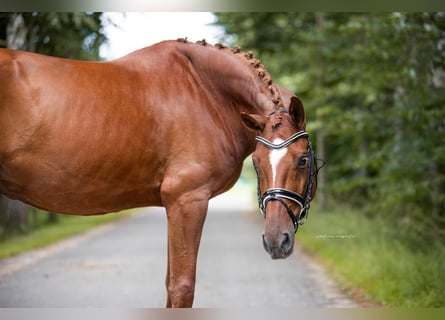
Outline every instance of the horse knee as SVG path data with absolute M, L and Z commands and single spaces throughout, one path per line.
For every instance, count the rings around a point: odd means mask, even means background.
M 193 301 L 194 297 L 194 288 L 195 286 L 193 281 L 189 280 L 182 280 L 175 283 L 171 281 L 167 288 L 172 308 L 173 307 L 184 307 L 188 308 L 192 306 Z

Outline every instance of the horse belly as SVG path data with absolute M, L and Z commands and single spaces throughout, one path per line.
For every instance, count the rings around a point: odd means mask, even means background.
M 138 159 L 131 156 L 126 156 L 125 152 L 119 153 L 106 153 L 104 149 L 93 152 L 90 148 L 83 149 L 79 146 L 78 150 L 66 148 L 60 148 L 56 154 L 51 148 L 37 148 L 18 152 L 11 158 L 1 162 L 0 179 L 0 192 L 12 198 L 21 200 L 40 208 L 57 212 L 76 214 L 93 214 L 111 212 L 129 208 L 152 205 L 160 205 L 159 188 L 161 177 L 161 164 L 156 168 L 148 164 L 157 162 L 148 156 Z
M 18 199 L 40 208 L 57 212 L 73 214 L 95 214 L 116 211 L 129 208 L 151 205 L 160 205 L 159 188 L 161 178 L 158 172 L 154 172 L 149 166 L 132 158 L 126 158 L 124 152 L 119 158 L 113 153 L 106 154 L 103 150 L 97 150 L 96 154 L 92 153 L 86 154 L 80 149 L 76 152 L 61 148 L 57 154 L 46 148 L 31 149 L 31 150 L 17 152 L 12 158 L 2 161 L 0 173 L 0 192 L 11 198 Z

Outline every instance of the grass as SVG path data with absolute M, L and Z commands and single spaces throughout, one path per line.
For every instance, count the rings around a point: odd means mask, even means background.
M 439 243 L 426 244 L 420 238 L 416 247 L 397 236 L 397 225 L 389 224 L 381 218 L 369 219 L 359 212 L 349 209 L 339 209 L 327 212 L 320 212 L 316 209 L 312 211 L 307 223 L 300 228 L 296 236 L 296 241 L 300 242 L 304 249 L 312 253 L 325 264 L 329 273 L 338 281 L 345 291 L 359 297 L 362 302 L 375 302 L 380 305 L 394 307 L 411 307 L 420 308 L 445 306 L 445 247 Z
M 78 234 L 86 231 L 105 223 L 108 223 L 122 218 L 131 211 L 127 211 L 127 212 L 115 213 L 97 216 L 77 216 L 59 215 L 59 223 L 49 224 L 32 231 L 27 234 L 0 239 L 0 259 L 20 254 L 26 251 L 39 248 L 48 245 L 52 244 L 64 238 Z

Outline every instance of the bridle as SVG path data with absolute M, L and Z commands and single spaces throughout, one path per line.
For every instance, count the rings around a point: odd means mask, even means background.
M 254 162 L 254 166 L 257 176 L 257 193 L 259 206 L 261 214 L 265 217 L 267 204 L 271 201 L 278 201 L 285 209 L 294 225 L 295 231 L 296 233 L 300 224 L 301 226 L 307 220 L 309 211 L 313 185 L 314 181 L 313 177 L 314 169 L 315 167 L 315 180 L 319 171 L 325 164 L 324 160 L 315 157 L 309 138 L 309 134 L 304 129 L 294 134 L 283 142 L 278 144 L 273 143 L 263 137 L 258 136 L 254 139 L 270 149 L 282 149 L 287 147 L 302 137 L 307 138 L 308 142 L 307 152 L 308 154 L 308 176 L 305 190 L 303 196 L 297 193 L 283 188 L 273 188 L 266 190 L 261 196 L 260 179 L 259 173 Z M 301 209 L 298 219 L 288 204 L 283 199 L 289 200 L 297 204 Z M 320 168 L 317 164 L 318 160 L 322 162 Z M 288 112 L 284 110 L 280 110 L 280 112 Z

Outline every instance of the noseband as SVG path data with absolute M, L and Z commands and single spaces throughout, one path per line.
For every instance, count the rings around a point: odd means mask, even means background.
M 278 201 L 285 209 L 293 223 L 296 233 L 298 229 L 298 226 L 303 224 L 307 220 L 312 193 L 313 183 L 313 171 L 315 166 L 315 177 L 317 176 L 319 171 L 324 165 L 324 161 L 320 159 L 322 162 L 321 168 L 317 166 L 317 159 L 314 154 L 309 139 L 309 135 L 305 130 L 295 133 L 283 142 L 279 144 L 275 144 L 260 136 L 256 136 L 256 140 L 270 149 L 280 149 L 285 148 L 300 138 L 305 137 L 308 139 L 308 146 L 307 150 L 308 154 L 308 176 L 305 191 L 303 195 L 297 193 L 283 188 L 272 188 L 265 191 L 263 195 L 261 194 L 259 173 L 254 163 L 254 165 L 257 175 L 258 184 L 257 185 L 257 194 L 260 211 L 265 218 L 266 208 L 269 201 Z M 290 200 L 295 203 L 301 208 L 298 219 L 284 199 Z

